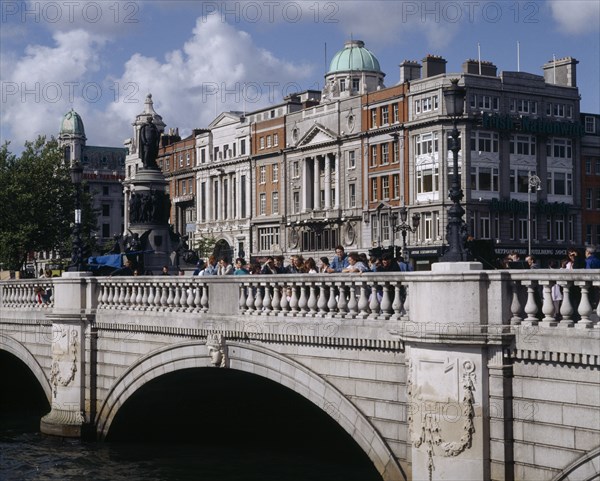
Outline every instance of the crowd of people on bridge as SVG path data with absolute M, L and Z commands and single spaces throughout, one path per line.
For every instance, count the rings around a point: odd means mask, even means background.
M 202 276 L 213 275 L 248 275 L 305 274 L 334 273 L 392 272 L 413 271 L 412 265 L 402 259 L 398 260 L 391 254 L 367 257 L 367 255 L 354 252 L 346 253 L 343 246 L 338 245 L 335 250 L 335 255 L 331 260 L 326 257 L 322 257 L 317 260 L 311 256 L 305 259 L 302 255 L 296 254 L 292 255 L 286 266 L 284 256 L 268 256 L 264 262 L 252 262 L 248 264 L 244 258 L 238 257 L 232 265 L 226 257 L 216 258 L 212 255 L 205 261 L 200 259 L 192 275 Z

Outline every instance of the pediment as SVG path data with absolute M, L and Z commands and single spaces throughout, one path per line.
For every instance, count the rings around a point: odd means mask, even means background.
M 229 125 L 240 122 L 241 114 L 234 112 L 223 112 L 213 120 L 209 125 L 209 129 L 212 129 Z
M 337 137 L 335 133 L 319 124 L 313 125 L 297 143 L 297 147 L 303 147 L 325 143 L 336 141 Z

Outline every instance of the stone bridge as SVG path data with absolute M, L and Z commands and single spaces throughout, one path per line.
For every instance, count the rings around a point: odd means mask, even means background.
M 191 368 L 237 370 L 266 378 L 299 394 L 332 417 L 367 455 L 384 480 L 436 479 L 489 480 L 596 480 L 600 470 L 600 377 L 599 270 L 483 271 L 477 263 L 436 264 L 432 272 L 349 275 L 303 275 L 203 277 L 93 277 L 85 273 L 65 273 L 62 278 L 0 282 L 0 347 L 26 365 L 45 392 L 52 411 L 41 419 L 41 431 L 53 435 L 105 439 L 120 408 L 145 384 L 168 373 Z M 54 290 L 49 306 L 39 306 L 34 289 L 40 285 Z M 565 297 L 558 311 L 552 301 L 551 288 L 559 284 Z

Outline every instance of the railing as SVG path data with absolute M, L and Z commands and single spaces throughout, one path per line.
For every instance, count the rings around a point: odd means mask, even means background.
M 115 277 L 81 278 L 82 283 L 91 283 L 91 309 L 103 310 L 208 313 L 223 313 L 222 304 L 228 304 L 229 312 L 243 316 L 282 316 L 302 318 L 323 318 L 399 320 L 410 320 L 411 291 L 428 282 L 447 282 L 450 290 L 453 282 L 461 282 L 456 276 L 421 272 L 408 273 L 388 273 L 307 275 L 176 277 Z M 538 270 L 534 271 L 469 271 L 469 279 L 484 280 L 490 287 L 499 282 L 497 292 L 503 297 L 508 297 L 511 301 L 502 308 L 501 318 L 491 322 L 509 325 L 536 325 L 550 327 L 600 328 L 600 271 L 580 270 Z M 63 279 L 14 280 L 0 283 L 0 309 L 40 309 L 40 304 L 35 290 L 37 286 L 55 291 L 54 283 L 60 283 Z M 563 299 L 560 303 L 552 301 L 552 289 L 556 284 L 560 287 Z M 49 307 L 54 306 L 54 298 L 50 299 Z M 441 302 L 438 298 L 430 302 Z

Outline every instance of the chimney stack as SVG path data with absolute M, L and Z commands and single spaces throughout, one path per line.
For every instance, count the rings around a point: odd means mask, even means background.
M 577 87 L 576 76 L 576 65 L 580 62 L 573 57 L 566 57 L 564 58 L 555 60 L 551 60 L 547 63 L 543 65 L 545 83 L 552 84 L 571 87 Z
M 416 79 L 420 79 L 421 75 L 421 65 L 419 62 L 410 60 L 404 60 L 400 65 L 400 83 L 402 83 Z
M 472 59 L 468 59 L 462 64 L 462 68 L 464 73 L 479 75 L 480 65 L 481 62 L 481 76 L 488 76 L 497 77 L 497 67 L 492 62 L 488 61 L 481 61 Z
M 422 61 L 423 67 L 423 78 L 426 78 L 446 73 L 446 65 L 447 61 L 440 56 L 437 56 L 428 54 Z

